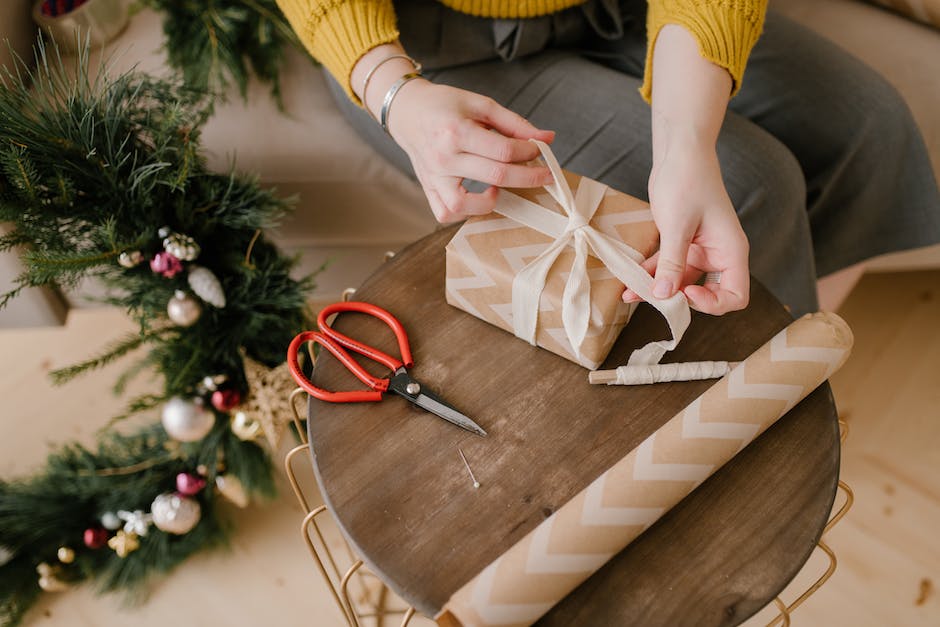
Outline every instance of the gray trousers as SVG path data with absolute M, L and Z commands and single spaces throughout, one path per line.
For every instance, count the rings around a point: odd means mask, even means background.
M 748 64 L 741 91 L 730 103 L 717 144 L 724 183 L 750 242 L 750 272 L 797 316 L 817 309 L 816 279 L 879 254 L 940 243 L 940 197 L 923 140 L 904 101 L 882 77 L 835 45 L 772 11 Z M 433 0 L 396 1 L 402 43 L 432 80 L 485 94 L 527 118 L 538 127 L 557 131 L 553 149 L 562 166 L 645 200 L 652 159 L 650 109 L 638 94 L 646 55 L 645 1 L 590 0 L 584 5 L 542 18 L 515 20 L 476 18 L 447 9 Z M 349 121 L 382 155 L 413 176 L 408 157 L 365 112 L 351 104 L 334 83 L 334 92 Z

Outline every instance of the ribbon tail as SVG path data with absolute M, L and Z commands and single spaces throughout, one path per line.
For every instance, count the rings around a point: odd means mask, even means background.
M 587 271 L 588 244 L 581 233 L 575 235 L 575 256 L 563 294 L 562 321 L 573 352 L 579 362 L 583 362 L 582 347 L 589 329 L 591 314 L 591 285 Z
M 518 337 L 525 340 L 535 346 L 541 293 L 544 289 L 548 273 L 570 238 L 563 237 L 552 243 L 545 251 L 516 274 L 512 283 L 512 309 L 514 334 Z
M 685 295 L 678 292 L 668 299 L 658 299 L 652 296 L 653 279 L 639 264 L 635 258 L 642 257 L 636 250 L 624 243 L 597 232 L 588 232 L 591 246 L 597 256 L 617 278 L 660 312 L 667 321 L 672 339 L 651 342 L 633 353 L 628 361 L 629 365 L 653 364 L 658 363 L 666 352 L 674 349 L 684 334 L 691 320 L 691 314 Z

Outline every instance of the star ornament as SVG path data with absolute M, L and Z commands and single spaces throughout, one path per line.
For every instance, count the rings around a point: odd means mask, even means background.
M 142 510 L 136 510 L 132 512 L 121 510 L 117 512 L 117 517 L 124 521 L 124 531 L 128 533 L 132 533 L 138 536 L 146 536 L 153 519 L 152 515 L 144 513 Z
M 249 389 L 248 396 L 240 407 L 247 417 L 259 422 L 273 449 L 277 449 L 281 437 L 287 424 L 292 420 L 292 410 L 290 406 L 289 397 L 297 386 L 292 377 L 286 362 L 272 369 L 252 359 L 243 353 L 244 369 Z
M 117 531 L 116 535 L 108 540 L 108 546 L 115 551 L 120 558 L 125 558 L 132 552 L 138 549 L 140 544 L 137 534 L 130 532 L 126 532 L 122 529 Z

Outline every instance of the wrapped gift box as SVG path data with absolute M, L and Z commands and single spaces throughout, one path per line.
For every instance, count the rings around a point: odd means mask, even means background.
M 448 303 L 513 334 L 513 282 L 524 267 L 546 251 L 557 239 L 499 213 L 502 205 L 510 204 L 514 195 L 537 204 L 557 215 L 563 228 L 569 215 L 546 188 L 503 190 L 495 213 L 469 219 L 458 231 L 446 248 L 446 297 Z M 537 345 L 593 370 L 603 362 L 635 307 L 622 302 L 623 283 L 592 252 L 586 259 L 587 277 L 590 283 L 590 317 L 578 358 L 563 322 L 563 297 L 576 255 L 573 245 L 566 245 L 550 268 L 538 305 L 538 322 L 534 335 Z M 597 189 L 598 183 L 564 170 L 563 174 L 572 192 L 570 198 L 577 198 L 581 183 L 593 184 L 602 198 L 588 224 L 599 232 L 628 245 L 626 252 L 635 262 L 640 262 L 657 250 L 659 237 L 647 203 L 609 188 Z

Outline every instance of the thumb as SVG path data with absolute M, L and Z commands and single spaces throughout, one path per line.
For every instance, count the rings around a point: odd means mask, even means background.
M 658 255 L 653 292 L 654 297 L 661 299 L 669 298 L 678 290 L 685 270 L 688 251 L 691 239 L 681 234 L 662 233 L 660 249 Z

